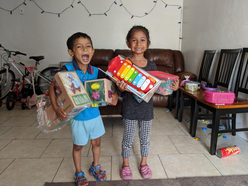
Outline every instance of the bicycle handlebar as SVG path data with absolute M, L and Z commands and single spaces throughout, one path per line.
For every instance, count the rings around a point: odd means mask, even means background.
M 0 44 L 0 48 L 3 48 L 6 53 L 7 51 L 8 55 L 8 56 L 13 55 L 13 56 L 20 55 L 26 56 L 28 54 L 23 53 L 19 51 L 11 51 L 5 48 Z

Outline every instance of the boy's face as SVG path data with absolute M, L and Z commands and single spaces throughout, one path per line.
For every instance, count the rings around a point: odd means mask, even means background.
M 94 50 L 91 43 L 89 39 L 87 38 L 79 37 L 81 38 L 76 39 L 74 43 L 73 50 L 68 50 L 69 55 L 73 57 L 76 61 L 79 67 L 79 68 L 85 65 L 88 65 L 90 62 L 94 53 Z

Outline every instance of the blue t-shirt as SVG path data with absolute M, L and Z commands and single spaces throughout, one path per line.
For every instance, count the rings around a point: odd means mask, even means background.
M 88 67 L 87 72 L 85 73 L 79 68 L 75 60 L 72 61 L 74 62 L 65 64 L 60 70 L 61 71 L 76 71 L 77 74 L 82 83 L 84 84 L 85 81 L 98 79 L 102 78 L 106 78 L 106 75 L 102 72 L 97 69 L 99 68 L 94 67 L 89 64 Z M 93 119 L 99 116 L 100 114 L 99 108 L 97 107 L 89 107 L 91 108 L 86 108 L 84 111 L 77 115 L 74 119 L 84 121 Z

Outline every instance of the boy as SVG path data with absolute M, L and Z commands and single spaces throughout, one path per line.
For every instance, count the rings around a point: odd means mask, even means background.
M 91 107 L 87 108 L 73 119 L 70 122 L 73 141 L 73 158 L 76 171 L 75 175 L 76 185 L 88 185 L 88 181 L 85 177 L 84 173 L 81 169 L 81 151 L 84 145 L 86 145 L 89 139 L 91 140 L 93 156 L 93 162 L 89 170 L 89 173 L 94 176 L 97 181 L 104 181 L 107 179 L 106 175 L 106 171 L 102 171 L 99 163 L 100 153 L 100 147 L 101 137 L 105 132 L 105 131 L 102 119 L 100 115 L 99 107 Z M 87 34 L 78 32 L 72 35 L 67 41 L 68 52 L 71 57 L 73 57 L 73 62 L 65 65 L 59 71 L 76 71 L 80 79 L 83 83 L 88 80 L 92 80 L 106 77 L 105 74 L 98 70 L 97 68 L 90 65 L 90 62 L 94 53 L 94 50 L 91 38 Z M 67 118 L 67 116 L 63 109 L 57 106 L 54 86 L 55 82 L 52 82 L 49 89 L 50 93 L 50 97 L 53 108 L 59 120 L 63 120 Z M 117 92 L 113 94 L 111 105 L 116 105 L 118 100 L 118 96 Z

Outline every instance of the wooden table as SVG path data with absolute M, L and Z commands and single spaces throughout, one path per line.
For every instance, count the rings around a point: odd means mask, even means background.
M 220 118 L 221 114 L 233 114 L 234 120 L 235 121 L 236 119 L 236 114 L 239 113 L 247 113 L 248 111 L 248 101 L 236 101 L 232 104 L 220 105 L 222 104 L 213 104 L 205 101 L 204 96 L 204 89 L 200 89 L 199 91 L 190 91 L 183 89 L 185 88 L 180 87 L 181 95 L 181 100 L 185 100 L 183 98 L 183 94 L 185 94 L 191 97 L 192 98 L 191 103 L 191 107 L 190 128 L 190 133 L 192 137 L 195 137 L 197 125 L 197 122 L 199 107 L 200 106 L 212 112 L 213 113 L 212 126 L 211 140 L 210 149 L 210 154 L 215 156 L 216 150 L 218 137 L 218 133 L 223 133 L 232 132 L 233 136 L 234 134 L 235 136 L 236 132 L 244 131 L 248 131 L 248 128 L 242 128 L 236 129 L 236 123 L 237 122 L 232 122 L 232 127 L 231 129 L 223 130 L 219 130 Z M 235 98 L 235 100 L 237 99 L 239 98 Z

